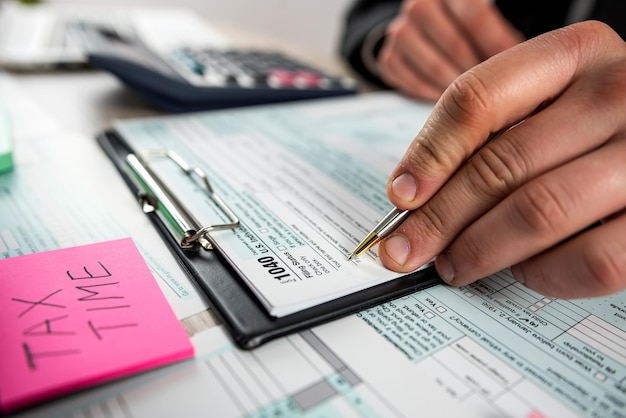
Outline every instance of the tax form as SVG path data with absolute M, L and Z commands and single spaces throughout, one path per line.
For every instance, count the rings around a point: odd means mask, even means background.
M 373 95 L 355 103 L 347 99 L 330 100 L 200 113 L 188 115 L 118 121 L 114 125 L 115 130 L 135 151 L 160 149 L 173 151 L 190 165 L 201 168 L 207 175 L 213 187 L 240 220 L 240 225 L 232 230 L 211 232 L 216 244 L 272 316 L 281 317 L 402 276 L 382 267 L 375 249 L 359 259 L 348 260 L 351 249 L 391 207 L 384 190 L 387 176 L 430 113 L 431 105 L 414 103 L 395 95 Z M 150 166 L 197 218 L 202 225 L 220 223 L 225 221 L 210 203 L 205 192 L 191 183 L 187 175 L 175 165 L 166 161 L 150 161 Z

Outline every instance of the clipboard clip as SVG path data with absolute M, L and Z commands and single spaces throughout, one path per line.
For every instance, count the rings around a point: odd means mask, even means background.
M 157 213 L 181 248 L 185 250 L 196 250 L 199 246 L 206 250 L 214 249 L 209 233 L 218 230 L 235 229 L 239 224 L 239 220 L 232 211 L 214 191 L 204 171 L 197 167 L 191 167 L 177 154 L 170 150 L 143 150 L 132 154 L 127 154 L 126 159 L 127 166 L 131 169 L 143 190 L 137 194 L 144 213 Z M 175 163 L 189 176 L 195 175 L 200 178 L 209 197 L 228 219 L 227 223 L 202 226 L 180 201 L 176 196 L 149 166 L 146 160 L 151 158 L 168 158 Z

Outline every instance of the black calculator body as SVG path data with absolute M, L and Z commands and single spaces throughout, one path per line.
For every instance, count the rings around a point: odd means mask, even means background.
M 120 35 L 93 25 L 82 25 L 80 29 L 89 63 L 94 67 L 108 71 L 143 96 L 157 108 L 171 112 L 183 112 L 204 110 L 354 94 L 357 90 L 353 79 L 335 77 L 280 53 L 262 50 L 218 49 L 191 47 L 177 49 L 164 54 L 158 54 L 145 47 L 139 39 Z

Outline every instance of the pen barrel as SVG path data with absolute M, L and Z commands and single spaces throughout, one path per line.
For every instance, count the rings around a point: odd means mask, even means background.
M 411 212 L 410 210 L 405 210 L 394 208 L 380 221 L 376 228 L 378 236 L 382 238 L 388 235 L 407 219 Z

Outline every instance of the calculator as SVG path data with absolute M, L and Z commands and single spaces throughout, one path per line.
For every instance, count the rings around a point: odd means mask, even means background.
M 348 77 L 333 76 L 312 66 L 279 52 L 234 48 L 213 48 L 196 46 L 180 47 L 167 52 L 155 52 L 146 47 L 139 39 L 121 35 L 93 25 L 82 25 L 80 30 L 89 63 L 94 67 L 110 72 L 161 110 L 179 112 L 204 110 L 355 94 L 357 90 L 355 81 Z

